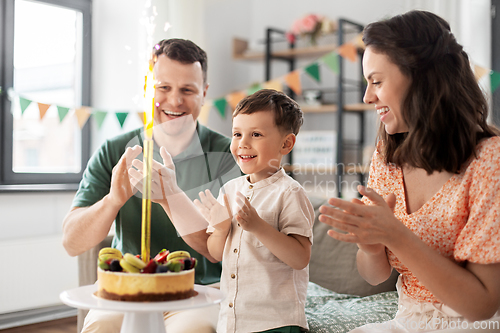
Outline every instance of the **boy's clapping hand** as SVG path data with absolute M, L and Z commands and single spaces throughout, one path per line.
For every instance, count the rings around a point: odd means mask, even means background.
M 262 223 L 267 223 L 261 219 L 254 207 L 250 203 L 250 202 L 241 192 L 237 192 L 237 196 L 236 200 L 238 207 L 241 207 L 236 215 L 236 220 L 245 231 L 252 232 L 258 229 L 259 225 Z
M 209 189 L 204 191 L 199 193 L 200 200 L 196 199 L 194 201 L 195 206 L 197 207 L 200 212 L 208 222 L 210 226 L 214 227 L 217 230 L 228 230 L 231 224 L 231 213 L 228 202 L 226 193 L 224 196 L 225 206 L 221 205 L 214 197 Z

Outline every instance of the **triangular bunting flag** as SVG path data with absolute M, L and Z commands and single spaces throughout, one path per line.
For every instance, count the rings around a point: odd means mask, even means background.
M 220 114 L 222 118 L 225 118 L 225 111 L 227 104 L 227 102 L 225 98 L 223 97 L 214 101 L 213 104 L 216 107 Z
M 315 62 L 310 65 L 304 68 L 305 72 L 314 79 L 318 82 L 320 82 L 320 77 L 319 64 L 316 62 Z
M 139 117 L 143 125 L 145 124 L 145 112 L 143 111 L 139 111 L 141 112 L 137 112 L 137 114 Z
M 21 114 L 23 114 L 26 109 L 31 103 L 32 101 L 28 99 L 21 97 L 19 97 L 19 101 L 21 109 Z
M 339 63 L 338 54 L 334 52 L 332 52 L 326 55 L 319 59 L 334 73 L 337 74 L 339 73 Z
M 206 125 L 208 124 L 208 120 L 210 112 L 212 105 L 209 103 L 205 103 L 201 108 L 200 113 L 198 117 L 198 120 L 201 124 Z
M 345 43 L 338 48 L 338 53 L 343 57 L 351 61 L 351 62 L 355 62 L 357 58 L 357 53 L 356 48 L 353 44 L 349 43 Z
M 85 106 L 80 108 L 75 109 L 75 114 L 77 118 L 80 129 L 82 129 L 85 124 L 90 116 L 91 115 L 90 108 Z
M 490 78 L 491 92 L 493 93 L 500 85 L 500 73 L 495 71 L 491 71 L 490 74 Z
M 354 45 L 358 48 L 364 50 L 366 46 L 365 45 L 362 39 L 363 35 L 363 33 L 359 33 L 354 40 Z
M 239 101 L 240 101 L 248 95 L 246 93 L 242 91 L 237 91 L 239 92 L 234 92 L 226 96 L 226 99 L 230 106 L 231 106 L 232 110 L 234 110 Z
M 474 65 L 474 72 L 476 80 L 479 81 L 484 75 L 488 74 L 488 70 L 484 68 L 477 65 Z
M 69 108 L 60 106 L 57 106 L 58 114 L 60 122 L 61 123 L 64 119 L 69 111 Z
M 123 125 L 128 115 L 128 112 L 115 112 L 116 117 L 118 120 L 121 128 L 123 128 Z
M 273 89 L 282 92 L 283 90 L 282 80 L 276 79 L 275 80 L 271 80 L 263 83 L 263 88 L 268 89 Z
M 247 94 L 250 95 L 251 95 L 256 92 L 262 89 L 261 84 L 259 83 L 255 83 L 247 89 Z
M 98 130 L 99 129 L 100 129 L 103 123 L 103 122 L 107 115 L 107 112 L 98 110 L 97 110 L 93 112 L 93 117 L 96 122 Z
M 300 72 L 297 70 L 291 72 L 285 76 L 285 81 L 288 87 L 294 91 L 297 95 L 301 95 L 302 94 L 302 90 L 300 78 Z
M 37 103 L 38 105 L 39 110 L 40 114 L 40 121 L 44 117 L 48 109 L 51 105 L 42 103 Z

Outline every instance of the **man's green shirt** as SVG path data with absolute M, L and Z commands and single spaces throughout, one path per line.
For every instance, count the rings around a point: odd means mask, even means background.
M 200 191 L 210 189 L 213 195 L 217 198 L 220 187 L 229 180 L 242 175 L 230 152 L 230 139 L 199 124 L 197 124 L 197 133 L 188 148 L 183 152 L 173 158 L 175 166 L 177 183 L 192 201 L 197 198 Z M 109 193 L 111 181 L 112 169 L 117 164 L 127 147 L 132 147 L 137 144 L 143 147 L 143 130 L 140 128 L 106 141 L 93 155 L 89 161 L 78 190 L 72 204 L 73 207 L 85 207 L 93 205 Z M 189 251 L 198 261 L 195 280 L 196 284 L 208 284 L 220 281 L 221 267 L 220 263 L 212 263 L 189 247 L 179 235 L 167 215 L 159 204 L 152 203 L 151 212 L 151 255 L 153 256 L 164 248 L 171 251 L 182 250 Z M 141 254 L 141 224 L 142 200 L 141 193 L 139 192 L 128 200 L 118 213 L 115 220 L 115 233 L 112 245 L 124 253 Z M 153 158 L 163 164 L 159 151 L 159 147 L 155 143 Z M 142 160 L 142 154 L 136 158 Z

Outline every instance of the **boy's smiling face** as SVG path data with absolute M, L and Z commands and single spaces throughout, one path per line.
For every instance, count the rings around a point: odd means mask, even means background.
M 287 134 L 282 133 L 275 123 L 273 111 L 260 111 L 250 114 L 239 114 L 233 118 L 231 151 L 242 172 L 250 175 L 250 181 L 253 183 L 266 178 L 273 174 L 279 169 L 282 157 L 290 152 L 295 142 L 295 137 L 293 133 Z

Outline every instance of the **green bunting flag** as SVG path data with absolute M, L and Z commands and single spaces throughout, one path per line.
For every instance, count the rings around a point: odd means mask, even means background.
M 225 111 L 227 104 L 227 102 L 225 98 L 223 97 L 219 99 L 218 99 L 213 102 L 213 105 L 216 107 L 220 114 L 222 118 L 225 118 Z
M 500 85 L 500 72 L 492 71 L 490 73 L 490 80 L 491 92 L 493 93 Z
M 19 99 L 21 110 L 21 114 L 25 113 L 24 112 L 31 103 L 32 101 L 28 99 L 21 97 L 19 97 Z
M 123 128 L 123 125 L 128 115 L 128 112 L 115 112 L 117 118 L 120 124 L 120 127 Z
M 252 85 L 247 89 L 247 94 L 250 95 L 262 89 L 261 85 L 260 83 L 256 83 Z
M 338 54 L 334 52 L 332 52 L 321 58 L 320 59 L 323 63 L 335 73 L 337 74 L 339 73 L 339 69 Z
M 98 130 L 99 129 L 100 129 L 103 123 L 103 122 L 107 115 L 107 112 L 102 111 L 98 110 L 97 110 L 93 112 L 93 117 L 96 122 Z
M 58 114 L 60 122 L 61 123 L 64 119 L 68 113 L 69 112 L 69 108 L 60 106 L 57 106 Z
M 319 64 L 316 62 L 315 62 L 310 65 L 304 68 L 305 72 L 318 82 L 320 82 L 320 77 Z

